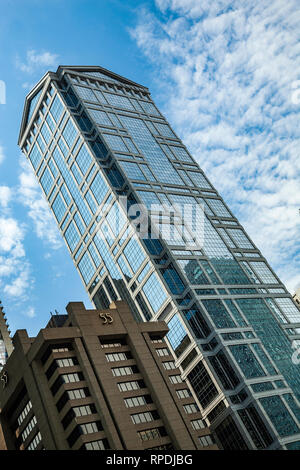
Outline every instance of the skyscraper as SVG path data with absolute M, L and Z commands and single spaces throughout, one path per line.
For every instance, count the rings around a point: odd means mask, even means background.
M 90 297 L 97 308 L 107 308 L 110 302 L 119 299 L 127 300 L 137 321 L 165 320 L 170 328 L 167 338 L 182 371 L 182 376 L 191 386 L 205 419 L 210 423 L 218 441 L 226 449 L 300 449 L 300 367 L 295 360 L 295 347 L 300 337 L 300 311 L 283 285 L 155 105 L 147 88 L 99 67 L 74 67 L 60 66 L 56 73 L 48 72 L 27 96 L 18 143 L 30 161 Z M 137 204 L 147 207 L 138 214 Z M 165 228 L 170 228 L 170 234 L 165 235 Z M 198 206 L 204 209 L 199 216 Z

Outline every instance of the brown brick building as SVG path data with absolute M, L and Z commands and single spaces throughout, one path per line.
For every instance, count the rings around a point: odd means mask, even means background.
M 14 350 L 1 373 L 0 400 L 3 437 L 2 449 L 45 449 L 49 450 L 86 449 L 142 450 L 149 449 L 172 449 L 177 450 L 216 449 L 209 431 L 186 384 L 182 379 L 164 340 L 168 328 L 164 322 L 137 323 L 125 302 L 117 302 L 108 310 L 85 310 L 83 303 L 70 303 L 67 308 L 68 315 L 54 316 L 45 329 L 41 330 L 36 338 L 29 338 L 26 330 L 18 330 L 13 338 Z

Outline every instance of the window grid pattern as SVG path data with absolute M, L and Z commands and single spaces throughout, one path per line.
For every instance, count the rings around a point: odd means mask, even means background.
M 266 263 L 249 261 L 240 265 L 246 269 L 238 271 L 239 263 L 235 262 L 229 248 L 233 248 L 234 244 L 241 249 L 251 249 L 255 248 L 242 230 L 237 228 L 220 229 L 225 242 L 219 236 L 216 229 L 207 217 L 205 221 L 205 238 L 204 253 L 210 259 L 210 263 L 203 261 L 199 264 L 203 269 L 203 278 L 214 284 L 250 284 L 255 282 L 278 283 Z M 184 148 L 168 140 L 168 145 L 159 145 L 160 138 L 155 139 L 142 119 L 124 116 L 121 111 L 119 116 L 115 115 L 114 123 L 125 127 L 129 132 L 132 138 L 132 145 L 136 144 L 147 160 L 151 169 L 159 181 L 169 183 L 184 184 L 174 166 L 180 167 L 197 187 L 212 190 L 212 188 Z M 268 308 L 261 299 L 238 299 L 234 300 L 225 299 L 221 303 L 217 303 L 210 310 L 211 318 L 215 319 L 219 326 L 229 328 L 255 323 L 255 331 L 259 336 L 259 319 L 268 319 L 268 314 L 272 316 L 270 303 Z M 69 234 L 69 242 L 72 247 L 71 251 L 76 249 L 78 237 L 76 225 L 82 235 L 91 218 L 91 212 L 96 208 L 92 204 L 93 198 L 88 196 L 88 204 L 78 202 L 80 192 L 72 176 L 67 181 L 66 170 L 62 171 L 61 156 L 54 160 L 65 181 L 72 198 L 77 206 L 80 214 L 74 214 L 74 224 L 68 233 L 73 232 L 74 241 Z M 134 109 L 133 104 L 139 110 L 143 109 L 150 114 L 150 109 L 154 111 L 154 106 L 143 101 L 131 100 L 112 93 L 105 93 L 106 97 L 98 90 L 92 91 L 85 87 L 79 87 L 82 98 L 94 103 L 99 102 L 106 103 L 106 99 L 113 106 L 125 109 Z M 57 95 L 50 107 L 50 112 L 47 117 L 48 126 L 44 124 L 42 134 L 45 142 L 50 143 L 51 132 L 55 132 L 55 124 L 61 119 L 64 109 Z M 299 321 L 299 309 L 294 308 L 290 298 L 275 298 L 276 291 L 269 296 L 273 302 L 273 312 L 276 307 L 278 319 L 281 311 L 290 321 Z M 279 340 L 273 348 L 272 341 L 268 339 L 266 349 L 270 356 L 276 356 L 277 350 L 285 362 L 283 351 L 286 344 L 283 339 L 283 333 L 278 330 L 273 322 L 270 329 L 271 337 Z M 197 198 L 206 204 L 208 214 L 215 215 L 219 217 L 232 217 L 221 200 L 209 197 L 205 200 Z M 122 279 L 119 270 L 113 265 L 114 261 L 104 241 L 102 245 L 95 243 L 99 251 L 103 253 L 111 274 L 117 279 Z M 166 295 L 162 288 L 157 290 L 153 299 L 150 284 L 147 292 L 146 286 L 152 275 L 143 287 L 143 292 L 154 311 L 158 311 L 159 307 L 153 302 L 159 303 L 157 299 L 165 299 Z M 158 132 L 165 137 L 176 138 L 167 124 L 159 123 L 153 118 L 153 122 L 147 121 L 149 127 L 157 137 Z M 267 356 L 257 350 L 258 344 L 250 348 L 257 362 L 264 366 L 269 373 L 275 370 Z M 83 268 L 87 279 L 91 279 L 91 271 L 95 269 L 93 262 L 98 265 L 96 248 L 92 249 L 88 248 L 90 257 L 89 261 L 90 267 Z M 63 123 L 68 122 L 63 131 L 63 136 L 68 146 L 74 145 L 77 132 L 74 136 L 66 115 Z M 51 174 L 47 171 L 40 170 L 41 183 L 46 194 L 50 192 L 52 180 Z M 170 338 L 170 343 L 176 343 L 175 349 L 185 345 L 185 326 L 182 326 L 183 331 L 178 332 L 179 338 L 173 337 L 171 325 Z M 97 195 L 102 202 L 107 193 L 108 189 L 104 181 L 99 181 L 98 189 L 94 189 L 93 195 L 98 204 Z M 64 201 L 55 199 L 53 203 L 57 219 L 63 220 L 65 212 Z M 32 165 L 37 169 L 42 158 L 38 145 L 34 145 L 31 155 Z M 106 134 L 107 139 L 116 142 L 123 148 L 119 151 L 128 152 L 124 137 Z M 82 175 L 86 174 L 90 166 L 88 158 L 86 162 L 78 156 L 76 162 Z M 289 384 L 299 384 L 295 377 L 295 370 L 290 366 L 286 374 Z M 140 177 L 142 165 L 124 165 L 124 171 L 128 177 L 132 167 L 139 171 Z M 55 178 L 58 170 L 51 159 L 48 165 Z M 159 202 L 155 193 L 148 192 L 151 197 L 151 202 Z M 268 333 L 260 329 L 260 338 L 264 341 Z M 61 151 L 65 155 L 67 151 L 61 139 Z M 110 122 L 107 114 L 102 114 L 103 121 Z M 200 313 L 203 319 L 208 315 L 204 311 Z M 126 275 L 130 278 L 131 274 L 128 267 Z M 250 360 L 244 350 L 243 354 L 247 356 L 246 363 Z M 176 159 L 184 163 L 173 163 Z M 166 151 L 166 155 L 162 152 L 161 147 Z M 165 283 L 170 279 L 164 277 Z M 147 194 L 141 190 L 139 194 Z M 149 181 L 149 175 L 145 174 Z M 90 157 L 88 153 L 85 148 L 86 154 Z M 232 242 L 227 234 L 231 236 Z M 158 284 L 160 279 L 156 278 Z M 240 312 L 244 314 L 245 320 Z M 84 220 L 84 225 L 80 217 Z M 166 198 L 165 194 L 161 195 Z
M 155 313 L 159 310 L 167 298 L 167 296 L 162 287 L 155 273 L 152 273 L 151 275 L 145 283 L 142 289 L 146 297 L 152 308 Z

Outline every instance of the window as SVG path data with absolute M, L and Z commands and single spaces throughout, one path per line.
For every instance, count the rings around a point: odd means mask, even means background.
M 55 125 L 53 120 L 50 114 L 48 114 L 46 118 L 46 121 L 48 125 L 52 132 L 54 132 L 55 128 Z
M 58 411 L 61 411 L 66 403 L 70 400 L 75 400 L 88 397 L 90 394 L 88 388 L 80 388 L 78 389 L 70 390 L 63 393 L 63 394 L 56 404 Z
M 216 215 L 220 217 L 231 217 L 231 215 L 226 208 L 222 201 L 218 199 L 206 199 L 207 202 Z
M 213 441 L 211 436 L 209 435 L 205 436 L 203 436 L 198 438 L 199 440 L 200 445 L 204 447 L 206 447 L 212 445 L 213 445 Z
M 173 184 L 184 184 L 171 163 L 149 130 L 144 122 L 140 119 L 122 116 L 120 116 L 120 119 L 125 128 L 127 128 L 135 143 L 140 149 L 144 155 L 158 181 L 161 181 L 169 184 L 171 180 Z M 168 128 L 167 124 L 164 129 Z
M 31 100 L 29 106 L 27 121 L 26 125 L 30 120 L 36 107 L 38 101 L 42 93 L 43 89 L 41 89 Z
M 142 249 L 139 244 L 138 241 L 133 238 L 131 239 L 130 239 L 123 251 L 124 254 L 129 264 L 133 271 L 134 272 L 136 272 L 139 268 L 145 259 L 145 256 Z
M 82 449 L 87 450 L 106 450 L 110 448 L 109 445 L 108 440 L 106 439 L 101 439 L 103 440 L 92 441 L 94 442 L 85 443 Z
M 122 382 L 117 384 L 120 391 L 123 392 L 141 389 L 141 388 L 145 388 L 145 383 L 141 380 L 137 380 L 139 381 L 134 381 Z
M 191 341 L 187 334 L 185 329 L 180 320 L 178 314 L 175 314 L 172 318 L 168 324 L 169 330 L 167 337 L 176 356 L 179 357 L 184 351 L 190 343 Z
M 139 102 L 146 113 L 151 114 L 157 116 L 159 116 L 159 113 L 155 106 L 152 103 L 143 101 L 139 101 Z
M 161 307 L 167 298 L 167 296 L 162 287 L 160 283 L 156 274 L 157 273 L 152 273 L 144 285 L 142 289 L 154 312 L 156 313 Z
M 257 449 L 264 449 L 268 447 L 273 441 L 271 436 L 266 427 L 254 406 L 249 406 L 245 409 L 239 410 L 238 413 L 243 423 L 250 435 Z
M 18 416 L 17 421 L 19 426 L 20 426 L 26 417 L 29 413 L 32 408 L 32 404 L 30 400 L 29 400 L 21 412 Z
M 69 152 L 68 148 L 67 147 L 62 138 L 60 138 L 58 142 L 58 145 L 60 149 L 64 156 L 64 157 L 68 157 L 67 156 Z
M 96 103 L 98 103 L 98 101 L 92 90 L 88 88 L 80 86 L 74 85 L 74 88 L 78 95 L 84 100 Z
M 116 95 L 104 92 L 103 94 L 111 106 L 127 109 L 134 111 L 134 107 L 133 106 L 128 98 L 124 96 Z
M 275 300 L 278 305 L 281 309 L 282 311 L 289 320 L 291 322 L 296 322 L 294 323 L 300 322 L 300 314 L 299 307 L 298 309 L 291 298 L 276 298 Z
M 137 366 L 126 366 L 128 367 L 113 368 L 112 371 L 113 376 L 115 377 L 129 375 L 139 372 Z
M 175 146 L 170 146 L 171 149 L 178 159 L 184 162 L 193 162 L 193 161 L 184 148 Z
M 41 358 L 41 361 L 43 365 L 44 365 L 52 353 L 61 352 L 66 352 L 74 350 L 72 344 L 68 343 L 57 343 L 59 344 L 54 344 L 49 346 L 46 351 Z
M 170 290 L 174 295 L 182 294 L 185 288 L 185 286 L 181 278 L 176 270 L 172 264 L 171 264 L 166 268 L 161 270 L 162 275 Z
M 114 203 L 110 210 L 108 212 L 106 216 L 106 220 L 108 223 L 115 237 L 119 235 L 123 228 L 126 223 L 126 220 L 124 216 L 120 206 L 118 203 Z
M 146 441 L 160 438 L 161 437 L 167 436 L 167 433 L 164 427 L 160 427 L 158 428 L 154 428 L 146 430 L 140 431 L 139 430 L 138 435 L 142 441 Z
M 77 399 L 84 398 L 90 395 L 89 392 L 88 388 L 79 388 L 81 389 L 76 389 L 67 391 L 68 397 L 70 400 L 73 399 Z
M 56 363 L 58 367 L 70 367 L 78 364 L 78 363 L 77 359 L 72 357 L 73 358 L 68 358 L 58 359 L 57 358 Z
M 191 425 L 194 430 L 198 430 L 203 429 L 207 426 L 206 425 L 203 421 L 204 420 L 198 419 L 197 420 L 193 420 L 191 421 Z
M 86 405 L 74 407 L 70 409 L 64 417 L 62 421 L 63 426 L 65 430 L 71 422 L 75 417 L 79 417 L 91 415 L 96 413 L 96 410 L 95 405 L 91 404 L 92 405 Z
M 142 406 L 153 402 L 150 395 L 143 395 L 141 396 L 132 397 L 124 399 L 125 406 L 128 408 L 139 406 Z
M 180 375 L 171 375 L 173 376 L 169 376 L 169 379 L 172 384 L 182 383 L 183 381 Z
M 71 167 L 71 171 L 75 179 L 79 186 L 81 184 L 82 180 L 82 176 L 77 167 L 75 163 L 73 163 Z
M 63 201 L 60 195 L 61 194 L 58 194 L 55 199 L 52 205 L 52 209 L 56 218 L 58 223 L 60 223 L 65 213 L 66 209 L 65 203 Z
M 45 142 L 46 142 L 48 145 L 51 139 L 51 134 L 45 122 L 42 126 L 40 131 L 43 137 Z
M 62 133 L 63 136 L 69 148 L 70 148 L 73 146 L 75 139 L 77 135 L 77 131 L 72 122 L 71 119 L 69 119 Z
M 164 339 L 162 337 L 153 335 L 150 335 L 150 339 L 152 343 L 156 344 L 159 343 L 164 343 Z
M 155 122 L 155 126 L 158 130 L 161 135 L 172 138 L 176 138 L 176 137 L 169 126 L 169 125 L 161 123 Z M 175 148 L 177 149 L 177 147 L 172 147 Z M 183 149 L 182 149 L 183 151 L 185 150 Z
M 72 221 L 66 230 L 64 235 L 71 252 L 73 252 L 78 244 L 80 239 L 77 229 L 73 221 Z
M 157 411 L 151 411 L 149 412 L 139 413 L 131 415 L 132 422 L 135 424 L 137 424 L 149 422 L 159 419 L 159 415 Z
M 253 249 L 255 248 L 241 229 L 227 229 L 227 230 L 229 234 L 233 239 L 238 247 L 241 248 L 249 249 Z
M 41 441 L 42 439 L 41 433 L 39 432 L 38 432 L 29 444 L 26 449 L 27 450 L 35 450 Z
M 209 183 L 203 174 L 201 173 L 196 172 L 192 171 L 187 171 L 188 176 L 191 178 L 195 185 L 199 187 L 200 188 L 212 189 L 211 185 Z
M 149 448 L 146 449 L 148 450 L 174 450 L 174 448 L 172 444 L 170 443 L 162 445 L 161 445 Z
M 199 362 L 189 374 L 187 379 L 190 381 L 192 388 L 195 392 L 198 399 L 199 399 L 200 403 L 203 408 L 207 407 L 214 399 L 218 395 L 218 391 L 216 387 L 212 381 L 205 367 L 202 362 Z
M 63 383 L 72 383 L 79 382 L 83 380 L 84 380 L 83 374 L 80 372 L 77 373 L 63 374 L 58 377 L 52 386 L 51 389 L 52 394 L 55 395 Z
M 217 436 L 221 443 L 224 450 L 247 450 L 248 448 L 232 417 L 228 415 L 228 417 L 224 419 L 221 423 L 215 430 Z
M 127 344 L 125 338 L 119 339 L 114 339 L 116 340 L 110 339 L 100 338 L 100 343 L 102 348 L 114 348 L 123 346 Z
M 295 421 L 289 412 L 282 400 L 279 396 L 272 396 L 268 397 L 264 397 L 259 400 L 264 409 L 278 433 L 282 437 L 298 433 L 299 429 Z
M 71 357 L 73 358 L 68 358 L 58 359 L 54 360 L 49 367 L 46 372 L 46 376 L 49 381 L 50 379 L 57 368 L 62 367 L 70 367 L 78 364 L 78 361 L 76 357 Z
M 112 124 L 112 123 L 105 112 L 99 110 L 88 108 L 88 111 L 91 116 L 97 124 L 106 126 L 113 127 Z
M 252 269 L 253 268 L 259 277 L 262 283 L 269 284 L 278 284 L 277 280 L 268 267 L 266 263 L 262 262 L 249 262 L 249 263 Z
M 108 362 L 122 361 L 130 359 L 132 359 L 132 356 L 130 352 L 122 352 L 118 353 L 111 353 L 105 354 L 106 358 Z
M 169 370 L 176 369 L 176 366 L 174 361 L 168 361 L 166 362 L 162 362 L 162 364 L 165 369 L 165 370 Z
M 100 421 L 95 421 L 97 422 L 94 422 L 78 425 L 76 427 L 72 432 L 67 439 L 69 446 L 72 447 L 75 443 L 79 437 L 79 436 L 83 434 L 85 435 L 95 433 L 102 430 L 103 428 Z
M 209 281 L 207 277 L 204 273 L 203 269 L 197 261 L 198 260 L 190 259 L 191 260 L 186 259 L 184 260 L 178 260 L 178 263 L 182 270 L 185 274 L 189 280 L 191 284 L 195 285 L 202 284 L 209 284 Z
M 166 348 L 158 348 L 160 349 L 156 349 L 156 352 L 158 356 L 162 356 L 161 357 L 170 355 L 170 351 Z
M 95 272 L 95 268 L 92 262 L 88 253 L 85 253 L 81 259 L 78 264 L 78 267 L 86 285 L 89 283 L 93 276 Z
M 92 159 L 85 145 L 85 143 L 81 148 L 77 155 L 75 160 L 81 171 L 84 176 L 87 172 L 92 162 Z
M 184 410 L 186 414 L 191 414 L 199 412 L 199 409 L 196 403 L 190 403 L 192 404 L 183 405 Z
M 63 111 L 63 106 L 57 94 L 56 97 L 54 99 L 50 108 L 50 111 L 53 118 L 56 123 L 58 122 L 60 118 Z
M 192 361 L 198 355 L 196 349 L 193 349 L 186 357 L 181 363 L 181 367 L 182 367 L 184 371 Z
M 111 134 L 103 134 L 103 136 L 108 145 L 111 149 L 115 151 L 128 152 L 127 148 L 121 137 Z
M 129 179 L 146 181 L 146 179 L 140 168 L 137 163 L 121 161 L 120 163 L 122 168 L 123 168 L 124 172 Z
M 47 167 L 40 180 L 41 185 L 44 190 L 45 194 L 48 195 L 52 186 L 54 181 L 52 176 Z
M 181 390 L 176 390 L 176 395 L 177 393 L 178 398 L 182 399 L 191 397 L 191 392 L 187 389 L 179 389 Z
M 194 304 L 191 308 L 185 311 L 184 310 L 184 314 L 194 334 L 195 334 L 196 338 L 204 338 L 208 335 L 210 331 L 205 320 L 204 319 L 202 311 L 198 305 Z
M 266 375 L 249 346 L 247 345 L 236 345 L 228 347 L 233 355 L 236 361 L 247 379 Z
M 42 158 L 42 156 L 35 143 L 29 155 L 29 158 L 35 170 L 38 166 Z
M 33 416 L 33 417 L 29 422 L 22 433 L 21 436 L 22 441 L 24 442 L 27 438 L 36 425 L 37 424 L 37 420 L 35 416 Z
M 108 187 L 101 175 L 98 172 L 95 177 L 90 186 L 90 188 L 98 204 L 100 205 L 103 201 L 108 191 Z
M 207 417 L 210 423 L 211 424 L 226 408 L 224 401 L 221 401 L 214 407 L 210 413 L 208 413 Z

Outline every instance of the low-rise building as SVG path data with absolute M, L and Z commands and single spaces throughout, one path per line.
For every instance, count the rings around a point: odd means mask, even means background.
M 202 418 L 196 403 L 187 385 L 183 380 L 164 339 L 169 329 L 164 322 L 137 323 L 125 302 L 117 301 L 108 310 L 86 310 L 83 303 L 70 303 L 67 307 L 68 315 L 54 315 L 46 327 L 34 338 L 30 338 L 26 330 L 18 330 L 13 338 L 14 350 L 1 373 L 0 403 L 1 411 L 0 415 L 3 435 L 2 449 L 15 450 L 31 449 L 62 450 L 99 450 L 103 449 L 126 450 L 170 449 L 178 450 L 217 449 L 210 432 Z

